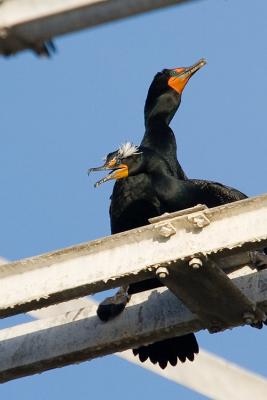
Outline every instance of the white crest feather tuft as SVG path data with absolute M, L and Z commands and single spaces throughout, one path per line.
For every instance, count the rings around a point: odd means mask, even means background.
M 121 158 L 125 158 L 129 157 L 134 154 L 140 154 L 139 149 L 139 147 L 130 142 L 125 142 L 127 143 L 123 143 L 118 150 L 118 153 Z

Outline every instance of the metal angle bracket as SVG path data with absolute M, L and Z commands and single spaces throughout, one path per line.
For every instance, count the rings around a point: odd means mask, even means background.
M 205 205 L 199 204 L 194 207 L 182 210 L 169 214 L 170 213 L 165 213 L 159 216 L 148 219 L 150 223 L 156 223 L 155 227 L 159 234 L 164 238 L 168 238 L 175 234 L 176 230 L 172 223 L 172 220 L 178 217 L 186 217 L 190 225 L 195 229 L 201 229 L 210 224 L 210 221 L 206 215 L 204 211 L 209 208 Z
M 202 210 L 203 211 L 208 209 L 207 205 L 199 204 L 197 205 L 193 207 L 181 210 L 171 213 L 171 214 L 167 212 L 161 215 L 156 217 L 150 218 L 148 220 L 151 224 L 161 222 L 175 218 L 184 216 L 190 214 L 190 218 L 192 214 L 200 212 L 203 216 Z
M 218 332 L 235 326 L 247 324 L 255 324 L 266 319 L 265 313 L 252 300 L 245 296 L 241 290 L 234 285 L 230 279 L 213 260 L 200 258 L 193 258 L 186 262 L 179 261 L 167 267 L 161 266 L 156 270 L 156 274 L 161 283 L 166 286 L 198 317 L 208 329 L 210 333 Z
M 201 255 L 201 257 L 195 257 L 188 260 L 179 260 L 166 266 L 162 265 L 156 269 L 156 275 L 163 285 L 168 287 L 194 314 L 198 316 L 211 333 L 217 332 L 234 326 L 248 324 L 256 324 L 266 319 L 265 313 L 257 307 L 256 303 L 244 295 L 241 290 L 234 285 L 230 279 L 213 258 Z M 175 228 L 172 223 L 172 218 L 185 217 L 193 229 L 202 230 L 211 223 L 205 212 L 207 208 L 205 205 L 198 205 L 189 209 L 179 211 L 171 215 L 166 214 L 152 219 L 148 222 L 157 223 L 156 228 L 161 236 L 168 238 L 176 233 Z

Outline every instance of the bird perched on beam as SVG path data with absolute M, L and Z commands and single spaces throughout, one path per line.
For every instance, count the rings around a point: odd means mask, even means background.
M 189 80 L 201 67 L 205 65 L 206 61 L 202 59 L 191 67 L 186 67 L 170 69 L 166 69 L 156 74 L 149 88 L 144 108 L 145 124 L 145 133 L 141 144 L 152 149 L 160 154 L 168 163 L 173 175 L 180 179 L 186 179 L 186 176 L 182 168 L 177 159 L 177 148 L 175 136 L 169 125 L 180 105 L 182 93 Z M 116 183 L 113 190 L 110 209 L 111 229 L 112 233 L 116 233 L 141 226 L 147 223 L 148 214 L 156 217 L 153 205 L 151 189 L 145 175 L 144 176 L 132 177 L 126 181 Z M 145 206 L 152 209 L 143 216 Z
M 114 152 L 109 153 L 103 166 L 95 168 L 91 168 L 91 171 L 97 171 L 110 170 L 109 174 L 95 183 L 95 188 L 110 180 L 119 180 L 138 175 L 145 174 L 153 188 L 154 194 L 158 201 L 161 209 L 157 210 L 169 213 L 196 206 L 198 204 L 204 204 L 210 208 L 224 204 L 248 198 L 245 194 L 233 188 L 229 187 L 217 182 L 197 179 L 189 179 L 183 180 L 173 176 L 172 172 L 169 165 L 163 157 L 157 152 L 145 146 L 137 146 L 129 142 L 127 142 Z
M 141 144 L 162 157 L 168 166 L 170 175 L 175 179 L 185 180 L 186 176 L 177 159 L 176 153 L 177 149 L 175 136 L 169 125 L 180 104 L 182 92 L 191 77 L 202 67 L 207 63 L 202 59 L 191 67 L 166 69 L 156 74 L 150 86 L 145 104 L 145 133 Z M 116 182 L 112 193 L 110 209 L 111 229 L 113 234 L 148 224 L 148 219 L 160 215 L 164 212 L 164 208 L 157 197 L 150 179 L 144 172 L 139 174 L 128 176 L 127 179 L 121 179 Z M 198 350 L 198 345 L 193 333 L 184 336 L 161 341 L 147 346 L 145 351 L 146 357 L 144 357 L 144 352 L 140 353 L 141 362 L 148 356 L 154 363 L 158 362 L 161 367 L 165 368 L 168 361 L 174 366 L 177 362 L 177 358 L 184 362 L 186 358 L 192 361 Z M 98 316 L 104 321 L 114 317 L 122 311 L 129 299 L 128 295 L 162 285 L 156 278 L 150 280 L 133 284 L 126 288 L 121 288 L 117 294 L 101 303 L 98 309 Z M 124 157 L 132 157 L 135 147 L 128 143 L 121 147 L 117 152 L 109 154 L 104 165 L 101 169 L 112 168 L 117 161 L 117 156 Z M 121 178 L 125 178 L 123 168 L 117 171 Z
M 193 179 L 182 180 L 174 176 L 167 161 L 157 152 L 145 146 L 139 147 L 129 143 L 125 143 L 116 151 L 109 154 L 104 165 L 98 168 L 93 168 L 94 171 L 105 170 L 112 170 L 109 174 L 96 183 L 95 186 L 99 186 L 103 183 L 113 179 L 120 180 L 135 176 L 145 175 L 154 191 L 153 195 L 158 202 L 158 214 L 165 212 L 172 212 L 181 210 L 195 206 L 199 204 L 204 204 L 209 208 L 240 200 L 247 198 L 247 196 L 236 189 L 218 183 L 205 180 Z M 198 352 L 198 347 L 197 342 L 193 334 L 172 338 L 138 348 L 133 350 L 134 355 L 139 355 L 139 359 L 143 362 L 148 358 L 154 363 L 159 363 L 161 368 L 165 368 L 168 362 L 172 365 L 176 365 L 178 359 L 183 362 L 187 359 L 193 361 L 194 354 Z M 262 267 L 266 268 L 267 262 L 265 253 L 260 252 L 255 252 L 255 257 Z M 262 321 L 258 321 L 253 326 L 258 328 L 262 328 Z

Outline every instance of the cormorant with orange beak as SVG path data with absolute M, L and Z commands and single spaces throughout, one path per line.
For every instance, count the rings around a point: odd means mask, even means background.
M 177 211 L 192 207 L 198 204 L 204 204 L 210 208 L 239 200 L 245 199 L 247 196 L 236 189 L 221 184 L 216 182 L 194 179 L 189 179 L 183 180 L 173 176 L 169 163 L 156 151 L 144 146 L 139 147 L 127 142 L 116 151 L 109 154 L 103 167 L 97 168 L 93 168 L 90 170 L 111 170 L 110 174 L 96 183 L 95 187 L 111 179 L 122 180 L 145 175 L 150 184 L 153 189 L 153 196 L 158 202 L 158 214 Z M 168 362 L 172 365 L 176 365 L 178 359 L 183 362 L 187 359 L 193 361 L 195 355 L 198 351 L 198 345 L 194 335 L 193 333 L 186 335 L 172 338 L 160 341 L 146 346 L 146 345 L 133 350 L 134 354 L 139 356 L 140 361 L 144 362 L 148 358 L 154 363 L 159 363 L 161 368 L 165 368 Z M 261 251 L 251 252 L 253 265 L 260 270 L 267 267 L 267 256 Z M 261 329 L 263 321 L 256 321 L 252 326 Z M 144 290 L 146 281 L 143 281 L 143 288 Z M 112 166 L 109 165 L 112 159 Z
M 176 150 L 177 150 L 175 136 L 169 125 L 180 104 L 182 92 L 189 80 L 199 69 L 205 65 L 206 61 L 202 59 L 191 67 L 186 67 L 170 69 L 166 69 L 156 74 L 149 89 L 144 109 L 146 130 L 141 145 L 151 150 L 164 160 L 169 169 L 170 175 L 175 179 L 186 180 L 186 176 L 177 159 Z M 160 215 L 165 211 L 156 194 L 150 179 L 145 173 L 128 176 L 123 168 L 119 168 L 116 172 L 117 176 L 112 195 L 110 208 L 111 230 L 112 234 L 149 224 L 148 219 Z M 154 363 L 158 362 L 161 367 L 165 368 L 168 361 L 175 366 L 178 358 L 182 361 L 188 359 L 192 361 L 198 350 L 198 345 L 193 333 L 183 336 L 161 341 L 146 347 L 146 354 Z M 130 294 L 156 287 L 161 285 L 157 278 L 131 285 L 127 288 L 123 288 L 114 296 L 101 303 L 98 309 L 98 315 L 104 322 L 116 316 L 124 309 Z M 109 154 L 104 166 L 93 170 L 98 170 L 116 167 L 118 152 Z M 128 154 L 126 145 L 123 149 L 123 156 L 131 155 L 131 149 L 128 144 Z M 140 360 L 144 361 L 143 357 L 140 353 Z M 110 179 L 111 175 L 103 181 Z

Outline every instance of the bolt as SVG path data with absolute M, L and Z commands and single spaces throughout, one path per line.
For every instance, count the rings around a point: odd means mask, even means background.
M 210 224 L 210 221 L 207 216 L 203 213 L 199 213 L 196 215 L 192 216 L 188 216 L 188 221 L 193 224 L 194 227 L 197 228 L 201 229 Z
M 201 259 L 197 258 L 192 258 L 189 262 L 189 266 L 193 268 L 194 269 L 198 269 L 203 266 L 203 263 Z
M 158 267 L 156 271 L 156 274 L 159 279 L 165 279 L 169 274 L 169 272 L 167 268 L 165 267 Z
M 247 312 L 243 314 L 243 318 L 245 323 L 248 324 L 252 324 L 255 320 L 255 316 L 254 314 L 250 312 Z
M 167 238 L 175 234 L 176 232 L 176 230 L 172 224 L 168 223 L 169 224 L 166 224 L 160 227 L 159 231 L 160 235 L 166 238 Z

